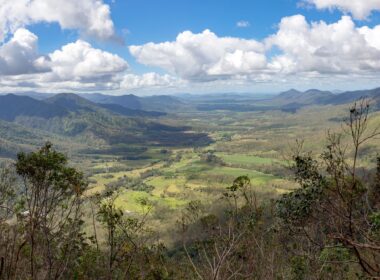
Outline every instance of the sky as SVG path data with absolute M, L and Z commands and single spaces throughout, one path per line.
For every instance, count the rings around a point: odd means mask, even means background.
M 380 87 L 380 0 L 150 0 L 0 0 L 0 92 L 74 92 L 87 93 L 100 92 L 116 95 L 131 93 L 140 95 L 161 94 L 237 92 L 258 93 L 273 93 L 295 88 L 302 90 L 313 88 L 332 90 L 352 90 Z

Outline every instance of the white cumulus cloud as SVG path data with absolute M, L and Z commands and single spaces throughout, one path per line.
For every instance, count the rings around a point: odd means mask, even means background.
M 128 63 L 120 57 L 114 54 L 94 48 L 88 43 L 79 39 L 78 41 L 65 45 L 59 50 L 57 50 L 50 54 L 48 56 L 44 63 L 52 69 L 53 78 L 61 80 L 84 81 L 107 80 L 116 74 L 125 71 L 128 67 Z
M 220 37 L 208 30 L 198 34 L 187 31 L 179 34 L 175 41 L 159 43 L 149 43 L 139 46 L 130 46 L 130 52 L 139 62 L 149 66 L 159 67 L 190 82 L 206 82 L 218 80 L 228 80 L 254 82 L 271 82 L 281 80 L 286 80 L 290 76 L 302 79 L 317 79 L 321 77 L 327 77 L 331 80 L 337 77 L 366 76 L 377 76 L 380 72 L 380 26 L 370 27 L 357 27 L 350 16 L 343 16 L 339 21 L 330 24 L 323 21 L 315 22 L 308 22 L 302 14 L 283 18 L 278 26 L 278 31 L 260 42 L 255 40 L 246 40 L 238 38 Z
M 106 90 L 124 90 L 135 89 L 156 88 L 160 87 L 165 88 L 180 84 L 179 80 L 167 74 L 161 75 L 152 72 L 141 75 L 137 75 L 127 72 L 129 69 L 128 63 L 122 58 L 115 54 L 92 47 L 89 43 L 82 40 L 67 44 L 56 50 L 48 54 L 42 55 L 38 52 L 38 37 L 31 32 L 23 28 L 19 28 L 8 41 L 0 45 L 0 91 L 20 91 L 32 90 L 57 92 L 62 91 L 83 91 Z
M 372 11 L 380 10 L 380 0 L 306 0 L 306 2 L 316 6 L 316 8 L 321 9 L 338 9 L 344 12 L 348 12 L 352 14 L 355 18 L 360 19 L 364 19 L 370 15 Z
M 64 29 L 77 29 L 85 35 L 94 36 L 101 39 L 108 39 L 114 37 L 114 25 L 110 15 L 110 9 L 108 5 L 103 3 L 103 0 L 13 0 L 0 0 L 0 41 L 4 40 L 7 34 L 12 33 L 19 28 L 30 24 L 42 22 L 53 23 L 58 23 Z
M 165 87 L 172 87 L 180 85 L 181 81 L 174 77 L 167 74 L 162 75 L 152 72 L 146 73 L 141 75 L 129 74 L 124 75 L 120 84 L 120 89 L 139 89 L 144 88 Z
M 262 40 L 236 38 L 232 37 L 221 37 L 209 30 L 198 33 L 187 31 L 180 33 L 175 40 L 171 41 L 130 46 L 129 50 L 139 63 L 160 68 L 168 73 L 160 74 L 152 72 L 140 75 L 132 73 L 127 62 L 120 56 L 94 47 L 83 39 L 67 44 L 48 54 L 38 53 L 38 37 L 34 34 L 22 27 L 12 30 L 16 26 L 23 26 L 26 21 L 20 17 L 21 22 L 11 27 L 13 34 L 0 43 L 0 91 L 12 89 L 56 91 L 63 90 L 81 91 L 104 90 L 130 90 L 151 88 L 155 90 L 159 88 L 203 89 L 209 86 L 214 88 L 218 85 L 222 88 L 245 85 L 286 83 L 290 81 L 318 83 L 323 80 L 332 84 L 336 81 L 377 81 L 380 71 L 380 25 L 372 27 L 363 25 L 358 26 L 351 16 L 342 16 L 340 20 L 330 23 L 323 21 L 309 22 L 302 14 L 283 18 L 278 25 L 277 31 Z M 78 0 L 78 5 L 93 2 L 103 6 L 102 1 Z M 13 1 L 17 3 L 31 3 L 43 0 Z M 5 21 L 0 17 L 0 26 Z
M 281 50 L 281 54 L 273 58 L 270 67 L 274 70 L 285 73 L 301 74 L 305 72 L 312 72 L 324 74 L 372 74 L 380 72 L 380 26 L 374 28 L 364 27 L 360 28 L 355 26 L 355 24 L 349 16 L 344 16 L 336 23 L 328 24 L 322 21 L 309 24 L 303 15 L 297 15 L 295 16 L 283 18 L 281 22 L 277 33 L 268 38 L 266 42 L 270 47 L 275 46 Z
M 256 40 L 247 40 L 238 38 L 224 37 L 219 37 L 208 29 L 198 34 L 187 31 L 179 34 L 174 42 L 154 43 L 150 43 L 139 46 L 130 46 L 129 50 L 134 57 L 142 64 L 159 67 L 188 80 L 201 81 L 213 80 L 241 74 L 242 73 L 253 73 L 265 67 L 266 61 L 264 45 Z
M 21 28 L 15 32 L 13 36 L 9 41 L 2 45 L 0 45 L 0 75 L 18 75 L 39 72 L 46 70 L 40 63 L 41 58 L 39 57 L 37 48 L 38 38 L 36 35 L 25 29 Z

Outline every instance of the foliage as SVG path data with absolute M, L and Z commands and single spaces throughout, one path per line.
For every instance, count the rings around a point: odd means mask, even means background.
M 283 222 L 294 231 L 300 233 L 300 238 L 304 238 L 304 242 L 312 242 L 315 251 L 322 250 L 322 256 L 326 261 L 326 249 L 331 247 L 337 251 L 342 250 L 348 252 L 364 273 L 371 277 L 380 277 L 380 241 L 373 237 L 373 231 L 376 225 L 379 204 L 378 199 L 368 200 L 368 197 L 377 197 L 377 180 L 370 182 L 364 176 L 360 176 L 358 167 L 360 150 L 362 145 L 380 134 L 378 129 L 368 131 L 368 120 L 369 104 L 363 100 L 351 107 L 349 117 L 347 121 L 345 131 L 351 139 L 353 150 L 353 159 L 349 160 L 346 154 L 346 149 L 342 142 L 342 134 L 328 134 L 328 144 L 325 151 L 321 157 L 323 161 L 326 175 L 322 175 L 322 171 L 318 167 L 317 162 L 308 156 L 295 157 L 295 169 L 296 181 L 301 185 L 300 189 L 290 194 L 284 195 L 277 204 L 278 213 Z
M 83 175 L 67 165 L 67 161 L 64 155 L 52 149 L 52 144 L 48 143 L 38 151 L 28 154 L 20 153 L 14 168 L 20 178 L 20 189 L 17 194 L 18 206 L 12 209 L 17 215 L 17 224 L 13 225 L 6 222 L 8 228 L 7 237 L 4 242 L 8 243 L 5 251 L 1 250 L 4 255 L 5 265 L 4 273 L 9 277 L 17 274 L 17 270 L 20 265 L 25 268 L 20 272 L 24 277 L 33 279 L 52 278 L 61 278 L 69 275 L 68 266 L 75 265 L 75 260 L 81 253 L 85 245 L 81 228 L 83 223 L 81 219 L 81 196 L 86 186 Z M 17 258 L 12 258 L 13 254 L 17 254 Z M 11 187 L 15 188 L 15 184 Z

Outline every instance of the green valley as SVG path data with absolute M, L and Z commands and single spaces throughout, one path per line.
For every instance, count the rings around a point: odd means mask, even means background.
M 143 219 L 144 226 L 154 237 L 154 244 L 162 244 L 170 250 L 181 250 L 178 244 L 181 240 L 180 225 L 186 215 L 198 215 L 196 211 L 202 211 L 204 218 L 218 216 L 222 217 L 232 202 L 226 203 L 236 195 L 230 192 L 234 187 L 238 179 L 249 181 L 251 202 L 270 206 L 275 201 L 299 191 L 299 185 L 294 182 L 295 155 L 302 150 L 314 157 L 324 152 L 328 136 L 341 130 L 346 118 L 350 102 L 342 104 L 322 104 L 318 101 L 311 101 L 315 96 L 319 101 L 320 95 L 310 91 L 303 93 L 291 91 L 274 97 L 265 98 L 256 95 L 240 97 L 211 95 L 207 96 L 164 97 L 162 105 L 170 99 L 176 100 L 180 107 L 164 107 L 162 112 L 144 111 L 142 105 L 122 109 L 94 102 L 74 94 L 60 94 L 44 100 L 32 101 L 40 107 L 46 107 L 48 115 L 36 116 L 31 110 L 16 111 L 13 119 L 0 120 L 0 152 L 3 162 L 13 162 L 18 151 L 30 152 L 48 141 L 70 159 L 70 165 L 83 172 L 88 185 L 83 194 L 84 202 L 84 229 L 88 235 L 103 239 L 107 232 L 97 226 L 97 219 L 94 215 L 94 204 L 105 205 L 109 202 L 128 219 Z M 358 168 L 371 172 L 377 163 L 374 154 L 380 153 L 380 147 L 376 139 L 369 139 L 360 151 Z M 303 104 L 289 112 L 284 96 L 297 94 L 296 98 L 311 94 Z M 380 113 L 374 105 L 369 113 L 368 130 L 380 126 Z M 376 97 L 368 96 L 370 104 L 377 104 Z M 337 99 L 336 95 L 321 93 L 326 97 Z M 340 139 L 345 143 L 349 140 L 349 134 Z M 349 149 L 344 152 L 351 156 L 354 151 Z M 235 207 L 243 206 L 240 198 Z M 192 228 L 198 225 L 191 222 L 188 226 Z M 199 238 L 198 234 L 190 233 L 195 238 Z M 59 108 L 57 115 L 55 109 L 51 104 Z M 160 97 L 155 97 L 155 102 L 160 101 Z M 13 108 L 3 102 L 4 107 Z M 323 162 L 321 157 L 316 162 Z M 244 104 L 239 111 L 240 103 Z

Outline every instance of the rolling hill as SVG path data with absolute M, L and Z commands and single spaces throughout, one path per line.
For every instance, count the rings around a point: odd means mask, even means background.
M 146 111 L 138 109 L 132 109 L 122 106 L 118 104 L 109 104 L 95 103 L 89 100 L 78 95 L 73 94 L 69 94 L 61 93 L 63 94 L 58 94 L 45 100 L 45 102 L 63 107 L 63 108 L 72 112 L 81 110 L 83 111 L 94 112 L 100 109 L 104 109 L 109 111 L 113 113 L 119 114 L 124 116 L 135 117 L 158 117 L 166 115 L 165 113 L 152 111 Z
M 340 104 L 351 103 L 361 98 L 366 97 L 371 99 L 378 100 L 380 99 L 380 88 L 374 88 L 376 89 L 367 90 L 353 91 L 349 91 L 341 93 L 342 94 L 335 95 L 329 99 L 328 99 L 327 103 L 330 104 L 336 104 L 336 105 Z
M 0 95 L 0 119 L 8 121 L 13 121 L 18 117 L 22 116 L 33 117 L 38 117 L 48 119 L 56 117 L 62 117 L 67 115 L 71 112 L 85 111 L 90 112 L 94 112 L 102 109 L 112 113 L 130 117 L 159 117 L 166 114 L 162 112 L 146 111 L 135 109 L 129 109 L 117 104 L 97 104 L 90 101 L 77 95 L 68 93 L 61 93 L 63 94 L 58 94 L 43 100 L 38 100 L 28 96 L 16 95 L 14 94 Z
M 293 103 L 302 105 L 317 104 L 322 104 L 334 96 L 334 94 L 328 91 L 322 91 L 315 89 L 311 89 L 304 92 L 298 91 L 294 89 L 291 89 L 291 90 L 281 93 L 277 96 L 273 97 L 271 101 L 276 103 L 277 104 L 282 105 L 287 104 L 291 104 Z
M 271 101 L 277 102 L 281 104 L 287 104 L 296 103 L 305 105 L 306 104 L 311 104 L 315 105 L 320 104 L 325 105 L 329 104 L 333 105 L 337 105 L 351 103 L 361 98 L 379 99 L 380 95 L 380 88 L 376 88 L 370 90 L 348 91 L 337 94 L 333 94 L 332 92 L 313 89 L 303 92 L 298 91 L 293 89 L 279 94 L 278 96 L 274 97 Z
M 68 114 L 68 111 L 64 108 L 55 104 L 49 104 L 43 101 L 40 101 L 27 96 L 20 96 L 12 94 L 7 94 L 9 95 L 0 96 L 0 119 L 8 121 L 14 121 L 17 117 L 22 116 L 26 116 L 46 118 L 46 119 L 56 117 L 62 117 Z
M 193 107 L 201 111 L 212 111 L 219 110 L 237 112 L 247 112 L 280 110 L 293 113 L 302 107 L 314 105 L 320 106 L 331 105 L 349 104 L 362 97 L 369 97 L 375 102 L 374 110 L 380 110 L 380 88 L 370 90 L 352 91 L 335 94 L 331 92 L 313 89 L 303 92 L 292 89 L 275 96 L 271 96 L 266 99 L 248 98 L 239 97 L 235 101 L 232 94 L 227 96 L 205 96 L 180 99 L 169 96 L 138 97 L 133 95 L 115 96 L 109 96 L 101 94 L 88 94 L 83 97 L 78 95 L 63 93 L 52 96 L 48 94 L 48 98 L 38 100 L 31 97 L 11 94 L 0 95 L 0 142 L 1 146 L 0 155 L 13 155 L 21 149 L 28 149 L 48 139 L 60 139 L 61 143 L 74 146 L 91 152 L 104 150 L 111 151 L 117 147 L 118 151 L 134 146 L 199 146 L 206 145 L 213 141 L 204 133 L 191 132 L 191 127 L 167 125 L 156 119 L 167 114 L 163 111 L 192 109 L 187 112 L 193 112 Z M 146 111 L 153 108 L 159 109 L 154 111 Z M 176 124 L 175 120 L 170 122 L 172 124 Z M 169 114 L 166 119 L 171 120 Z
M 8 95 L 0 97 L 0 119 L 3 120 L 0 129 L 0 140 L 5 148 L 5 143 L 11 143 L 15 145 L 34 145 L 48 139 L 54 139 L 58 137 L 66 137 L 68 143 L 73 142 L 87 145 L 87 149 L 110 149 L 113 145 L 174 146 L 189 146 L 206 145 L 212 141 L 206 134 L 189 132 L 190 127 L 178 127 L 166 125 L 148 118 L 155 118 L 163 115 L 163 113 L 129 109 L 115 104 L 97 104 L 74 94 L 59 94 L 41 101 L 25 96 Z M 15 149 L 11 147 L 6 152 L 4 148 L 3 154 L 11 154 L 10 150 Z
M 119 105 L 128 109 L 150 111 L 155 111 L 164 112 L 175 111 L 182 107 L 186 105 L 183 101 L 174 97 L 170 96 L 163 95 L 143 97 L 139 97 L 131 94 L 127 95 L 115 96 L 105 95 L 96 93 L 94 94 L 81 94 L 80 96 L 89 100 L 96 103 L 103 104 L 115 104 Z
M 298 91 L 294 89 L 281 93 L 270 100 L 270 104 L 279 106 L 284 111 L 291 112 L 295 112 L 299 109 L 305 106 L 312 105 L 339 105 L 352 103 L 362 98 L 367 98 L 372 99 L 375 103 L 374 109 L 379 110 L 380 108 L 380 88 L 375 88 L 377 89 L 354 91 L 350 91 L 334 94 L 328 91 L 322 91 L 315 89 L 311 89 L 304 92 Z

